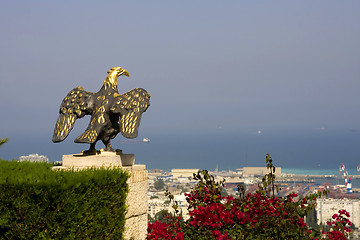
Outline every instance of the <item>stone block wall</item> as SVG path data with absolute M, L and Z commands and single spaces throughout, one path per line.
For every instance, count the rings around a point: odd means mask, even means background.
M 146 167 L 145 165 L 139 165 L 133 164 L 135 160 L 133 154 L 124 154 L 105 152 L 99 154 L 86 156 L 81 154 L 71 155 L 63 155 L 63 162 L 61 167 L 54 167 L 58 169 L 72 169 L 79 170 L 92 167 L 118 167 L 128 171 L 131 173 L 131 177 L 127 181 L 129 187 L 129 191 L 126 203 L 128 207 L 126 218 L 124 237 L 128 240 L 145 240 L 147 232 L 148 200 L 147 192 L 148 188 L 148 179 Z
M 128 211 L 126 217 L 125 230 L 125 239 L 144 240 L 146 237 L 147 232 L 148 200 L 147 192 L 148 190 L 147 170 L 145 169 L 145 165 L 133 165 L 131 171 L 131 176 L 128 180 L 129 190 L 128 196 L 126 202 L 128 207 Z

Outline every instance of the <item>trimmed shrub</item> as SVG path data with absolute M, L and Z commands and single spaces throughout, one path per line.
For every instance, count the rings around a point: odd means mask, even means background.
M 128 190 L 127 181 L 129 174 L 119 169 L 88 169 L 80 171 L 52 171 L 52 164 L 42 163 L 0 161 L 0 239 L 122 239 L 124 230 L 126 207 L 125 203 Z

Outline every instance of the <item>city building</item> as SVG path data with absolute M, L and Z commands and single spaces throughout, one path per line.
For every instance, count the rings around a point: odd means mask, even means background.
M 27 156 L 23 156 L 19 157 L 19 161 L 21 162 L 25 161 L 36 162 L 49 162 L 48 158 L 47 157 L 43 155 L 38 155 L 37 153 L 35 154 L 31 154 Z
M 317 223 L 320 224 L 326 224 L 326 222 L 330 220 L 334 214 L 338 214 L 338 211 L 345 209 L 348 213 L 349 211 L 350 216 L 349 220 L 353 223 L 356 228 L 360 228 L 360 199 L 349 199 L 343 198 L 345 199 L 317 199 L 316 213 L 317 215 Z
M 149 179 L 155 179 L 162 176 L 163 172 L 163 170 L 159 169 L 151 169 L 153 170 L 148 170 L 148 175 Z
M 198 173 L 199 169 L 172 169 L 171 171 L 171 175 L 176 179 L 181 177 L 184 178 L 190 178 L 188 177 L 192 178 L 194 173 Z
M 150 198 L 150 199 L 148 203 L 148 213 L 151 217 L 155 219 L 156 218 L 156 214 L 163 210 L 165 210 L 171 213 L 175 213 L 175 211 L 170 202 L 164 197 L 159 197 L 161 198 Z M 189 206 L 186 200 L 184 193 L 180 194 L 174 195 L 174 200 L 177 203 L 179 212 L 182 216 L 185 221 L 189 218 L 188 211 L 188 206 Z

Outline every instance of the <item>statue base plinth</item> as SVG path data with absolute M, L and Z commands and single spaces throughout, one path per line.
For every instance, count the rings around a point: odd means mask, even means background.
M 93 167 L 130 167 L 134 165 L 135 159 L 134 154 L 123 154 L 120 152 L 108 152 L 104 151 L 99 154 L 95 154 L 91 155 L 87 154 L 83 154 L 63 155 L 62 166 L 66 168 L 75 168 L 77 169 Z
M 118 167 L 130 172 L 131 175 L 127 182 L 129 189 L 128 195 L 126 201 L 126 205 L 128 206 L 128 210 L 126 216 L 124 239 L 146 239 L 147 230 L 148 202 L 148 198 L 147 194 L 148 188 L 148 177 L 146 167 L 146 165 L 134 164 L 135 160 L 134 154 L 124 154 L 120 151 L 116 152 L 108 152 L 104 151 L 99 154 L 95 154 L 91 155 L 87 154 L 83 154 L 63 155 L 63 159 L 62 166 L 53 167 L 54 170 L 67 169 L 80 170 L 88 168 L 95 168 L 108 167 L 113 168 Z

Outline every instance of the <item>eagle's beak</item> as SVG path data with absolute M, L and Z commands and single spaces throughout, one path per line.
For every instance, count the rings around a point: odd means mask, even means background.
M 124 69 L 123 68 L 123 73 L 122 71 L 121 76 L 123 74 L 127 76 L 128 78 L 130 76 L 128 71 Z
M 118 77 L 122 75 L 126 75 L 128 78 L 130 76 L 128 71 L 120 67 L 118 69 L 119 73 L 118 71 Z

